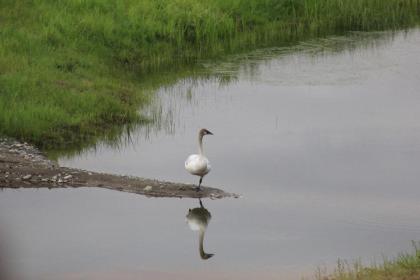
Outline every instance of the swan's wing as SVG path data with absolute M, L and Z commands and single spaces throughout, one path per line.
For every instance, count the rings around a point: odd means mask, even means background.
M 187 159 L 186 158 L 185 164 L 186 169 L 188 165 L 189 166 L 193 164 L 198 161 L 199 155 L 195 154 L 190 155 Z
M 204 173 L 208 174 L 206 173 L 210 172 L 211 169 L 211 165 L 208 159 L 206 158 L 205 157 L 206 167 L 206 172 Z

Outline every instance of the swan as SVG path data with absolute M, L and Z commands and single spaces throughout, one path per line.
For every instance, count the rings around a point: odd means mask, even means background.
M 193 175 L 199 176 L 200 178 L 198 188 L 197 186 L 196 191 L 199 191 L 204 176 L 210 172 L 211 168 L 210 162 L 204 154 L 203 151 L 203 139 L 204 135 L 213 135 L 213 133 L 212 133 L 206 129 L 201 129 L 199 132 L 198 143 L 199 141 L 199 154 L 193 154 L 189 156 L 185 162 L 185 167 L 187 171 Z
M 187 218 L 187 222 L 191 230 L 195 231 L 199 231 L 199 250 L 200 256 L 204 261 L 210 258 L 215 255 L 213 254 L 209 254 L 204 252 L 203 242 L 204 240 L 204 235 L 211 217 L 211 215 L 209 211 L 205 208 L 204 207 L 201 201 L 201 199 L 199 199 L 200 207 L 195 208 L 193 209 L 189 209 L 189 211 L 186 217 Z

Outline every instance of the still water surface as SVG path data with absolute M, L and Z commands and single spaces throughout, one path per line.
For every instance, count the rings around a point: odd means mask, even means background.
M 358 34 L 306 42 L 292 48 L 273 48 L 203 64 L 203 71 L 212 75 L 192 76 L 160 89 L 148 112 L 160 120 L 156 126 L 140 128 L 131 134 L 127 142 L 115 147 L 99 144 L 96 148 L 74 157 L 60 159 L 60 164 L 84 169 L 190 183 L 198 182 L 184 170 L 183 163 L 187 156 L 197 150 L 196 135 L 199 128 L 206 127 L 215 134 L 205 138 L 204 148 L 214 170 L 204 179 L 204 185 L 220 187 L 227 191 L 242 194 L 241 199 L 203 200 L 203 205 L 212 215 L 204 239 L 204 251 L 216 254 L 208 260 L 201 260 L 198 246 L 199 232 L 190 230 L 186 220 L 189 209 L 200 207 L 198 200 L 146 198 L 138 195 L 98 189 L 54 190 L 5 190 L 0 193 L 0 233 L 10 255 L 10 266 L 26 279 L 207 279 L 298 279 L 303 275 L 312 275 L 318 266 L 333 266 L 338 258 L 350 260 L 360 258 L 367 263 L 410 249 L 410 240 L 420 240 L 420 171 L 420 30 L 407 32 Z

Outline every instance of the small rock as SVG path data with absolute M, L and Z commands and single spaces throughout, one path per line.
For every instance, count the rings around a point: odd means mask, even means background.
M 31 179 L 32 175 L 29 174 L 22 177 L 23 180 L 27 180 Z
M 72 175 L 68 175 L 63 178 L 65 180 L 67 180 L 72 179 Z
M 147 191 L 151 191 L 152 190 L 152 186 L 149 185 L 147 186 L 142 190 Z
M 60 177 L 60 180 L 59 178 L 57 182 L 59 183 L 63 183 L 63 181 Z

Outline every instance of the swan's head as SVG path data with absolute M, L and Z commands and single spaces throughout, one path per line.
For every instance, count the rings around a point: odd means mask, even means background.
M 205 135 L 213 135 L 213 133 L 206 129 L 201 129 L 199 132 L 199 136 L 201 137 Z

